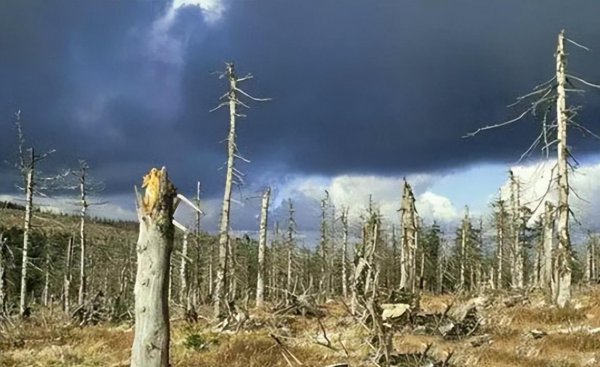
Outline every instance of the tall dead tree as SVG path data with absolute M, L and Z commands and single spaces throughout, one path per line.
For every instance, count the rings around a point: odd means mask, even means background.
M 520 184 L 518 180 L 515 176 L 512 170 L 509 171 L 510 189 L 511 211 L 512 218 L 511 223 L 512 240 L 513 242 L 511 248 L 511 284 L 512 288 L 523 288 L 524 284 L 524 274 L 523 251 L 521 243 L 521 238 L 522 222 L 521 215 L 520 192 Z
M 493 204 L 496 209 L 495 215 L 496 229 L 497 238 L 496 261 L 497 265 L 496 270 L 496 285 L 498 289 L 502 289 L 503 287 L 504 260 L 505 254 L 505 227 L 507 220 L 507 213 L 505 205 L 505 201 L 500 198 Z
M 567 92 L 581 93 L 584 87 L 600 88 L 600 85 L 591 83 L 579 77 L 566 73 L 567 57 L 565 42 L 569 42 L 574 45 L 589 51 L 586 47 L 572 40 L 566 38 L 564 30 L 559 33 L 555 57 L 556 71 L 554 76 L 549 80 L 535 87 L 533 91 L 523 96 L 517 98 L 515 105 L 530 101 L 529 106 L 518 117 L 498 124 L 486 126 L 466 135 L 473 136 L 482 131 L 510 125 L 520 120 L 528 114 L 541 118 L 541 132 L 531 145 L 522 155 L 521 159 L 528 155 L 539 145 L 548 158 L 551 147 L 556 147 L 557 153 L 557 163 L 551 170 L 550 184 L 557 182 L 558 200 L 556 211 L 557 218 L 556 227 L 558 238 L 555 267 L 556 279 L 556 296 L 553 301 L 561 308 L 569 304 L 571 297 L 572 252 L 569 228 L 569 219 L 570 215 L 569 200 L 570 189 L 568 176 L 570 167 L 574 168 L 570 163 L 571 154 L 568 145 L 567 139 L 569 126 L 600 140 L 600 136 L 591 131 L 581 124 L 575 121 L 579 108 L 567 108 Z M 551 110 L 555 108 L 556 116 L 553 120 L 548 120 Z M 553 133 L 557 134 L 554 139 L 550 137 Z M 545 194 L 540 201 L 545 199 Z
M 341 218 L 343 235 L 342 242 L 342 259 L 341 263 L 342 267 L 342 293 L 344 298 L 347 299 L 348 295 L 348 275 L 347 266 L 348 258 L 347 254 L 348 248 L 348 218 L 349 208 L 343 208 Z
M 470 227 L 469 210 L 468 206 L 465 206 L 464 217 L 461 226 L 461 242 L 459 254 L 459 280 L 458 289 L 462 291 L 465 290 L 465 272 L 467 260 L 467 243 L 470 238 Z
M 325 197 L 321 201 L 321 211 L 320 234 L 319 252 L 320 256 L 320 266 L 319 289 L 319 295 L 327 297 L 328 296 L 327 292 L 328 270 L 328 264 L 327 260 L 328 254 L 327 247 L 329 239 L 328 233 L 327 220 L 327 210 L 329 203 L 329 194 L 327 190 L 325 192 Z
M 144 177 L 142 186 L 145 190 L 143 197 L 136 190 L 138 219 L 140 223 L 137 247 L 138 261 L 135 288 L 135 325 L 131 361 L 131 367 L 169 367 L 169 340 L 170 336 L 169 325 L 168 291 L 170 259 L 174 240 L 174 232 L 173 217 L 176 206 L 176 189 L 169 179 L 165 167 L 160 170 L 154 168 Z
M 25 211 L 23 227 L 23 243 L 22 252 L 21 275 L 20 294 L 19 311 L 21 316 L 24 316 L 27 308 L 27 285 L 28 275 L 29 257 L 28 253 L 29 249 L 32 223 L 34 193 L 36 189 L 36 169 L 39 162 L 45 159 L 55 151 L 52 150 L 40 155 L 36 154 L 33 147 L 25 148 L 25 140 L 21 123 L 21 110 L 15 114 L 16 119 L 15 122 L 18 135 L 18 161 L 16 166 L 22 176 L 24 185 L 22 189 L 25 193 Z
M 258 98 L 257 99 L 238 87 L 242 82 L 254 78 L 250 73 L 241 78 L 237 77 L 233 63 L 226 63 L 226 67 L 224 72 L 220 73 L 220 78 L 227 78 L 230 90 L 221 97 L 221 103 L 210 112 L 215 111 L 223 107 L 229 107 L 230 126 L 227 140 L 227 152 L 228 156 L 226 166 L 226 175 L 219 230 L 219 259 L 213 296 L 214 314 L 217 319 L 224 316 L 226 298 L 229 292 L 227 278 L 229 262 L 230 230 L 230 216 L 232 189 L 232 184 L 243 184 L 243 174 L 235 168 L 235 163 L 236 159 L 240 159 L 244 161 L 249 162 L 241 156 L 238 150 L 236 142 L 236 121 L 238 117 L 245 117 L 245 115 L 238 112 L 237 107 L 240 106 L 249 108 L 247 104 L 242 101 L 243 96 L 253 101 L 267 101 L 271 99 Z
M 263 194 L 261 205 L 261 213 L 259 231 L 258 263 L 257 283 L 256 290 L 256 307 L 264 307 L 264 301 L 265 271 L 266 271 L 265 260 L 267 241 L 268 217 L 269 203 L 270 199 L 271 189 L 267 188 Z
M 410 291 L 414 291 L 416 270 L 417 232 L 417 222 L 416 215 L 415 198 L 411 187 L 405 179 L 404 181 L 403 188 L 402 203 L 400 211 L 401 215 L 401 229 L 402 231 L 401 244 L 400 267 L 401 271 L 400 288 Z
M 593 234 L 589 233 L 588 238 L 586 249 L 586 257 L 585 276 L 585 280 L 589 283 L 597 281 L 597 268 L 596 264 L 597 258 L 598 236 Z
M 286 303 L 290 302 L 289 301 L 289 295 L 293 293 L 292 284 L 293 253 L 295 246 L 295 241 L 294 236 L 296 228 L 296 224 L 294 216 L 295 211 L 292 200 L 290 198 L 288 201 L 288 227 L 286 244 L 287 256 L 287 263 L 286 286 Z
M 68 240 L 66 251 L 65 260 L 65 265 L 63 277 L 63 309 L 66 314 L 70 316 L 70 296 L 72 277 L 72 260 L 73 254 L 74 240 L 72 236 Z
M 551 289 L 553 269 L 554 238 L 555 218 L 555 212 L 554 207 L 551 202 L 547 201 L 545 203 L 545 209 L 542 221 L 543 221 L 542 255 L 541 266 L 540 284 L 543 289 Z
M 6 276 L 7 272 L 8 264 L 6 256 L 7 252 L 7 238 L 0 232 L 0 317 L 4 316 L 7 312 L 7 299 L 8 299 L 6 283 Z
M 85 228 L 87 212 L 89 205 L 87 199 L 87 192 L 86 175 L 89 167 L 85 161 L 79 161 L 79 170 L 77 176 L 79 181 L 80 197 L 80 226 L 79 230 L 80 242 L 80 272 L 79 283 L 78 302 L 81 306 L 85 301 L 87 289 L 86 264 L 86 235 Z

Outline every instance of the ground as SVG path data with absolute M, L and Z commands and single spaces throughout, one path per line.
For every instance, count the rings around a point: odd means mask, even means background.
M 600 366 L 600 328 L 600 306 L 600 287 L 590 288 L 586 287 L 576 290 L 572 307 L 560 310 L 547 304 L 543 294 L 534 292 L 523 297 L 504 294 L 489 294 L 485 296 L 486 301 L 480 312 L 484 320 L 477 332 L 458 340 L 445 340 L 440 336 L 423 334 L 400 325 L 392 340 L 395 353 L 421 352 L 430 344 L 429 355 L 441 360 L 452 352 L 451 366 L 498 367 L 502 366 L 555 367 Z M 293 366 L 299 365 L 321 367 L 343 362 L 353 366 L 374 366 L 369 357 L 372 353 L 366 330 L 354 317 L 350 316 L 342 302 L 333 300 L 323 305 L 326 315 L 321 321 L 326 333 L 325 337 L 317 319 L 299 316 L 273 317 L 272 312 L 264 310 L 250 310 L 251 317 L 243 331 L 217 334 L 202 318 L 197 324 L 189 325 L 179 317 L 172 320 L 172 366 L 226 367 Z M 80 327 L 69 324 L 57 310 L 38 310 L 28 322 L 3 323 L 0 332 L 0 366 L 127 366 L 133 334 L 131 324 Z M 467 297 L 423 295 L 421 302 L 422 309 L 429 311 L 443 311 L 448 304 L 465 302 Z M 275 335 L 283 346 L 279 345 L 271 334 Z

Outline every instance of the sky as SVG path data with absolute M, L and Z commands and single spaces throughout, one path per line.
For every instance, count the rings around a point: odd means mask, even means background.
M 429 222 L 435 220 L 450 227 L 462 216 L 464 204 L 476 215 L 484 217 L 512 167 L 528 185 L 523 197 L 534 199 L 549 164 L 540 166 L 538 152 L 525 161 L 517 162 L 536 135 L 539 125 L 533 118 L 465 140 L 462 136 L 480 126 L 507 120 L 522 112 L 507 105 L 553 75 L 557 32 L 564 28 L 568 37 L 592 49 L 587 52 L 569 43 L 569 71 L 590 81 L 600 82 L 600 28 L 597 21 L 600 2 L 589 0 L 557 1 L 426 1 L 288 0 L 62 1 L 4 0 L 0 4 L 0 160 L 15 161 L 14 111 L 21 110 L 27 141 L 39 151 L 54 149 L 58 151 L 39 168 L 47 173 L 76 166 L 79 158 L 88 161 L 92 175 L 107 186 L 99 196 L 110 203 L 92 210 L 96 215 L 135 220 L 133 187 L 151 167 L 166 166 L 175 185 L 187 196 L 194 196 L 197 180 L 202 181 L 205 229 L 215 231 L 222 197 L 228 116 L 225 110 L 210 112 L 228 86 L 214 72 L 224 70 L 224 62 L 234 62 L 240 76 L 250 72 L 255 76 L 242 87 L 255 96 L 272 98 L 270 102 L 252 103 L 238 129 L 238 148 L 252 163 L 237 166 L 247 174 L 245 186 L 235 191 L 232 229 L 253 232 L 258 226 L 259 196 L 267 185 L 273 188 L 272 218 L 284 221 L 286 198 L 296 201 L 299 230 L 313 231 L 318 228 L 318 203 L 327 189 L 337 206 L 349 206 L 355 218 L 365 209 L 370 194 L 391 223 L 397 215 L 404 176 L 414 186 L 419 213 Z M 583 219 L 581 229 L 599 230 L 600 207 L 592 200 L 600 194 L 600 141 L 572 133 L 570 143 L 582 166 L 575 185 L 584 200 L 574 204 Z M 593 130 L 600 131 L 600 90 L 592 90 L 569 101 L 585 106 L 577 119 Z M 15 199 L 17 176 L 10 164 L 0 165 L 0 199 Z M 66 192 L 38 201 L 51 208 L 65 209 Z M 178 215 L 183 222 L 191 218 L 184 209 Z

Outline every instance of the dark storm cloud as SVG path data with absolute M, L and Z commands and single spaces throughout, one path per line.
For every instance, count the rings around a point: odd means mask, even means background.
M 108 194 L 125 194 L 150 166 L 166 165 L 182 190 L 192 192 L 197 179 L 203 180 L 206 197 L 219 197 L 224 157 L 222 141 L 227 131 L 227 112 L 209 112 L 227 86 L 210 72 L 223 68 L 223 61 L 235 60 L 240 74 L 251 72 L 256 76 L 243 87 L 253 95 L 273 97 L 271 102 L 253 105 L 238 130 L 240 150 L 254 162 L 245 167 L 251 181 L 261 186 L 268 174 L 404 173 L 451 168 L 481 161 L 514 161 L 532 139 L 536 127 L 531 122 L 465 140 L 460 136 L 481 124 L 509 119 L 514 113 L 503 106 L 552 74 L 556 34 L 564 26 L 570 36 L 592 48 L 590 54 L 571 47 L 570 67 L 590 80 L 600 81 L 600 28 L 597 24 L 600 4 L 594 1 L 546 2 L 500 1 L 281 1 L 277 0 L 231 1 L 221 21 L 207 25 L 199 8 L 182 9 L 171 27 L 157 30 L 157 21 L 165 16 L 168 2 L 143 1 L 1 1 L 0 6 L 0 115 L 3 127 L 0 144 L 1 158 L 10 158 L 15 147 L 11 116 L 17 108 L 22 109 L 28 136 L 40 149 L 54 147 L 60 151 L 52 162 L 56 166 L 86 158 L 99 178 L 106 181 Z M 582 119 L 592 127 L 600 128 L 594 117 L 600 112 L 600 92 L 588 93 Z M 585 142 L 579 145 L 583 153 L 597 148 L 597 143 Z M 9 190 L 9 180 L 2 179 L 0 190 Z

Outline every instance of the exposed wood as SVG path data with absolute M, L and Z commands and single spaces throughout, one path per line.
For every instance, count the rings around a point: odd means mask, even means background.
M 135 323 L 131 362 L 131 367 L 169 367 L 169 311 L 168 298 L 169 268 L 174 239 L 173 215 L 175 210 L 176 189 L 170 181 L 164 166 L 161 170 L 153 169 L 144 178 L 143 188 L 145 188 L 145 196 L 137 195 L 137 210 L 140 226 L 137 247 L 138 261 L 135 288 Z

